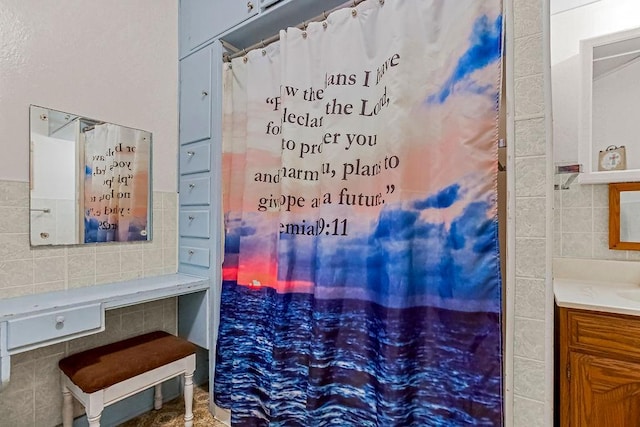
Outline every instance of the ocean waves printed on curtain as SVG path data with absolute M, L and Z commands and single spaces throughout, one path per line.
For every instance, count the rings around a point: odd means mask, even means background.
M 294 28 L 281 33 L 281 41 L 236 60 L 224 70 L 223 156 L 225 252 L 214 392 L 217 405 L 231 409 L 233 426 L 411 426 L 502 425 L 501 289 L 496 204 L 498 100 L 500 87 L 502 22 L 500 1 L 368 1 L 330 15 L 326 25 L 314 22 L 303 32 Z

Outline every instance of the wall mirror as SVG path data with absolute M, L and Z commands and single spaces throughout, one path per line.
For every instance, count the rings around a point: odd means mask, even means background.
M 145 241 L 151 240 L 151 166 L 152 136 L 150 132 L 123 126 L 53 109 L 32 105 L 30 109 L 30 240 L 32 246 L 51 245 L 71 245 L 89 243 Z
M 640 183 L 619 183 L 609 184 L 609 249 L 632 250 L 640 250 L 640 221 L 638 221 L 638 217 L 640 210 Z

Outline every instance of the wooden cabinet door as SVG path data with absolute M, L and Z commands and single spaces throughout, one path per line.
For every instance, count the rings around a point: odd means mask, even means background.
M 571 397 L 571 427 L 640 427 L 640 364 L 574 352 L 570 352 L 571 376 L 570 393 Z

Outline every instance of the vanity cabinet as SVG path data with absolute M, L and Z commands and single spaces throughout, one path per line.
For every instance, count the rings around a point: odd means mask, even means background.
M 640 317 L 558 307 L 556 323 L 558 335 L 559 352 L 558 365 L 556 371 L 559 384 L 560 427 L 637 427 L 640 422 Z

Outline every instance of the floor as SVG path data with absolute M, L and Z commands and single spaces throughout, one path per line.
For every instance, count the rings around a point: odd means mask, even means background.
M 169 402 L 164 403 L 163 408 L 146 413 L 121 425 L 120 427 L 184 427 L 184 401 L 182 396 Z M 194 427 L 226 427 L 226 425 L 214 419 L 208 409 L 209 396 L 207 391 L 208 385 L 206 384 L 194 388 L 194 401 L 193 405 L 194 421 Z

